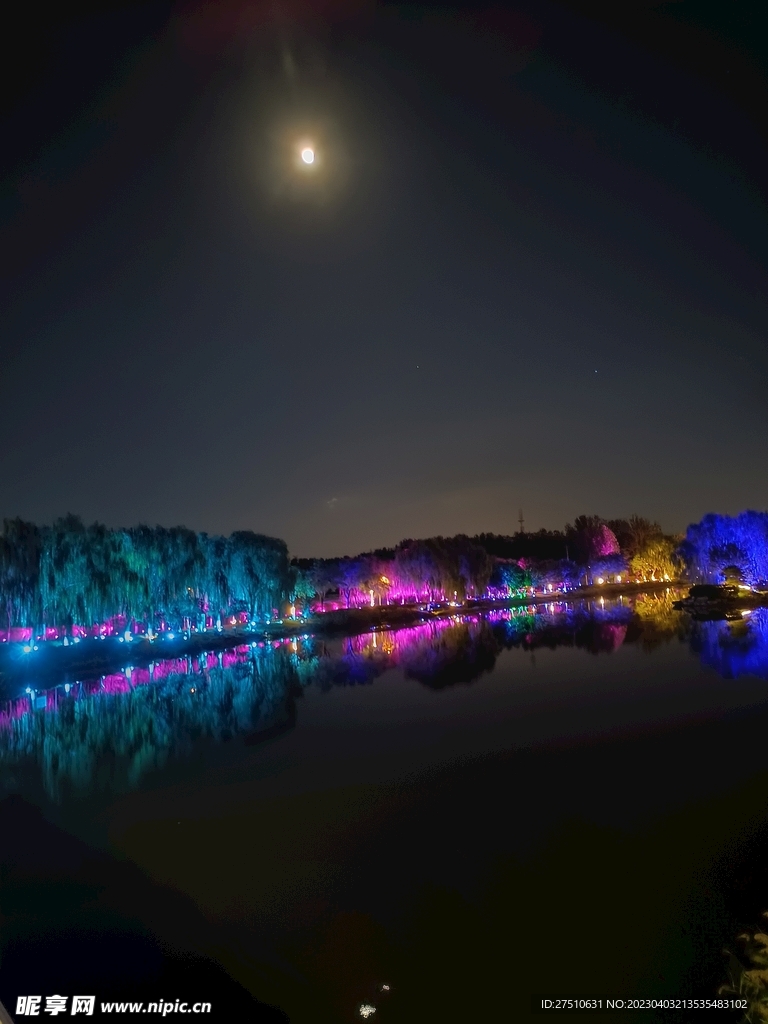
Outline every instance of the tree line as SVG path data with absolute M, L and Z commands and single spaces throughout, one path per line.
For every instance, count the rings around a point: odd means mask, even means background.
M 329 601 L 346 608 L 392 603 L 463 602 L 471 598 L 524 596 L 533 590 L 571 590 L 580 585 L 626 579 L 657 580 L 678 578 L 685 567 L 713 578 L 728 563 L 738 562 L 738 552 L 755 550 L 756 536 L 768 537 L 768 528 L 757 512 L 725 530 L 724 517 L 707 517 L 683 538 L 665 534 L 658 523 L 636 515 L 622 520 L 583 514 L 561 529 L 508 535 L 484 534 L 404 540 L 394 547 L 335 558 L 290 559 L 285 541 L 244 530 L 225 538 L 182 528 L 140 526 L 117 530 L 68 515 L 45 527 L 19 519 L 5 520 L 0 538 L 0 614 L 3 627 L 87 627 L 118 618 L 152 629 L 207 628 L 234 614 L 254 621 L 295 614 L 325 609 Z M 744 571 L 751 580 L 760 574 L 752 560 Z
M 199 533 L 180 527 L 170 528 L 139 526 L 128 529 L 111 529 L 97 523 L 87 526 L 76 516 L 68 515 L 45 527 L 17 519 L 5 520 L 0 540 L 0 621 L 9 626 L 43 627 L 49 623 L 65 629 L 77 625 L 89 627 L 117 617 L 144 624 L 147 628 L 205 626 L 228 615 L 246 614 L 252 618 L 275 616 L 292 589 L 294 573 L 290 566 L 287 547 L 284 541 L 241 530 L 226 538 Z
M 345 608 L 370 604 L 449 601 L 485 596 L 500 598 L 526 594 L 534 590 L 569 590 L 584 584 L 624 579 L 659 580 L 678 578 L 682 567 L 676 552 L 682 538 L 663 534 L 660 524 L 639 516 L 610 520 L 584 514 L 560 531 L 545 530 L 508 536 L 491 534 L 462 535 L 402 541 L 396 547 L 339 558 L 293 559 L 296 576 L 291 598 L 302 608 L 321 607 L 334 594 Z

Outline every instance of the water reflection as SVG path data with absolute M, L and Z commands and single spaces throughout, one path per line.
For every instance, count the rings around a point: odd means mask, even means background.
M 243 647 L 224 652 L 156 662 L 144 669 L 129 669 L 94 680 L 67 683 L 10 703 L 0 713 L 0 766 L 7 768 L 37 762 L 48 794 L 56 800 L 73 791 L 89 792 L 94 789 L 121 790 L 135 786 L 146 772 L 161 766 L 170 756 L 180 756 L 198 739 L 225 741 L 240 733 L 254 738 L 290 727 L 294 718 L 293 703 L 296 677 L 290 657 L 284 649 Z
M 747 612 L 742 612 L 740 617 L 730 621 L 700 621 L 692 624 L 691 639 L 691 648 L 700 655 L 702 662 L 713 668 L 725 678 L 735 678 L 748 673 L 768 680 L 768 608 L 757 608 Z
M 0 708 L 0 766 L 7 781 L 22 772 L 34 772 L 55 801 L 96 790 L 121 791 L 135 787 L 147 773 L 188 752 L 194 744 L 207 741 L 221 742 L 239 736 L 252 743 L 293 727 L 296 715 L 296 698 L 308 684 L 322 688 L 368 684 L 393 668 L 433 690 L 472 683 L 491 671 L 504 650 L 572 647 L 595 655 L 610 654 L 626 644 L 637 643 L 649 650 L 671 640 L 688 638 L 704 662 L 730 678 L 748 671 L 768 678 L 768 610 L 761 609 L 738 623 L 690 623 L 685 615 L 673 609 L 674 592 L 640 596 L 634 601 L 558 603 L 434 619 L 409 628 L 375 631 L 330 643 L 309 636 L 242 646 L 222 652 L 157 661 L 146 668 L 130 668 L 95 679 L 66 683 L 31 693 Z

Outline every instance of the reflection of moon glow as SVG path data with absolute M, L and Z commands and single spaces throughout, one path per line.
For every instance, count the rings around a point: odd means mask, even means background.
M 301 150 L 301 156 L 302 159 L 305 164 L 313 164 L 315 157 L 314 151 L 308 147 Z

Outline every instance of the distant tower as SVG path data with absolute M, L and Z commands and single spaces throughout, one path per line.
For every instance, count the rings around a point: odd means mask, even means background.
M 524 523 L 523 512 L 521 508 L 519 511 L 519 517 L 518 521 L 520 525 L 519 533 L 522 534 L 524 533 Z

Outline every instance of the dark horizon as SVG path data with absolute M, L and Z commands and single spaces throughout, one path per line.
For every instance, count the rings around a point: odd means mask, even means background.
M 198 537 L 227 538 L 240 534 L 285 543 L 289 558 L 298 562 L 309 562 L 373 556 L 390 557 L 400 548 L 415 543 L 426 541 L 464 539 L 482 544 L 498 557 L 515 559 L 532 557 L 541 560 L 567 558 L 566 549 L 560 550 L 560 546 L 569 543 L 569 534 L 577 531 L 585 520 L 596 520 L 613 529 L 622 520 L 608 520 L 604 517 L 585 514 L 575 517 L 575 525 L 569 522 L 553 528 L 542 527 L 498 533 L 482 530 L 472 535 L 463 533 L 399 537 L 394 543 L 362 549 L 352 549 L 320 555 L 316 552 L 296 554 L 285 539 L 256 530 L 233 531 L 217 533 L 203 530 L 197 531 L 182 523 L 138 523 L 113 525 L 96 520 L 87 521 L 75 513 L 70 512 L 47 522 L 36 522 L 18 517 L 6 517 L 0 527 L 0 542 L 7 533 L 9 544 L 13 548 L 19 545 L 18 528 L 31 527 L 33 531 L 43 531 L 58 527 L 64 530 L 86 531 L 103 528 L 110 532 L 130 534 L 135 531 L 190 531 Z M 664 525 L 638 516 L 652 530 L 656 526 L 667 539 L 676 543 L 684 537 L 685 531 L 674 533 L 664 530 Z M 519 542 L 523 548 L 517 553 L 500 553 L 502 549 Z M 541 541 L 542 551 L 537 550 L 536 541 Z M 499 551 L 494 551 L 494 542 L 498 542 Z M 688 524 L 693 527 L 701 524 Z
M 278 18 L 263 3 L 118 5 L 107 12 L 85 3 L 43 24 L 18 9 L 12 34 L 25 70 L 4 92 L 2 426 L 0 515 L 46 523 L 69 512 L 113 526 L 161 523 L 222 535 L 245 529 L 283 538 L 296 557 L 349 554 L 393 545 L 405 537 L 515 532 L 521 506 L 527 530 L 558 529 L 583 512 L 615 518 L 644 514 L 675 534 L 708 513 L 768 508 L 768 484 L 759 472 L 766 429 L 767 103 L 764 11 L 753 3 L 728 9 L 686 2 L 607 12 L 587 3 L 423 6 L 340 3 L 284 5 Z M 291 163 L 298 140 L 310 139 L 319 153 L 314 179 Z

